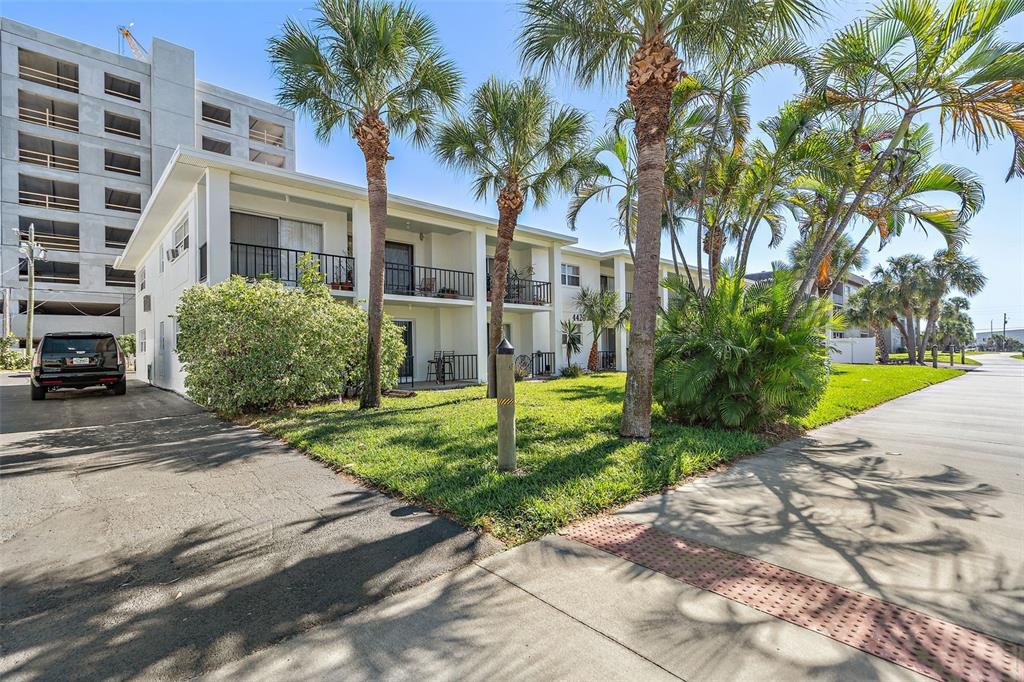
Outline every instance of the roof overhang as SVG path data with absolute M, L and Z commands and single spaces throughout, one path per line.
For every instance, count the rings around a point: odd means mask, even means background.
M 367 202 L 365 187 L 236 159 L 212 152 L 179 146 L 175 150 L 153 191 L 122 254 L 116 261 L 116 268 L 135 270 L 156 243 L 167 224 L 209 168 L 231 172 L 233 183 L 242 182 L 288 194 L 289 189 L 309 197 L 313 193 L 326 203 L 337 206 L 338 210 L 348 210 L 354 205 Z M 401 215 L 413 214 L 424 220 L 434 219 L 463 225 L 467 228 L 482 227 L 495 232 L 497 228 L 497 219 L 390 193 L 388 199 L 389 214 L 392 210 Z M 560 245 L 576 244 L 576 237 L 519 224 L 516 232 Z

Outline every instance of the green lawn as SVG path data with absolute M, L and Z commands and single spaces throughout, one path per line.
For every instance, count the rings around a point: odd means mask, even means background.
M 319 458 L 377 486 L 451 516 L 467 526 L 485 529 L 507 543 L 516 544 L 540 537 L 578 519 L 617 506 L 764 448 L 768 441 L 751 433 L 713 430 L 667 423 L 655 407 L 653 441 L 645 444 L 618 438 L 617 431 L 623 395 L 624 374 L 613 373 L 539 383 L 517 384 L 518 473 L 498 473 L 495 466 L 495 403 L 483 398 L 484 387 L 421 393 L 412 398 L 385 397 L 381 410 L 359 413 L 354 402 L 310 406 L 257 417 L 254 424 Z M 819 407 L 798 425 L 807 427 L 823 424 L 964 372 L 911 366 L 866 366 L 836 365 L 831 383 Z
M 422 392 L 413 398 L 384 398 L 382 410 L 359 414 L 353 403 L 315 406 L 264 416 L 257 425 L 335 466 L 432 508 L 448 512 L 465 525 L 485 529 L 507 543 L 515 544 L 536 538 L 580 518 L 623 503 L 763 448 L 762 439 L 749 433 L 716 431 L 670 424 L 656 415 L 652 443 L 640 443 L 619 438 L 617 432 L 623 394 L 624 374 L 612 373 L 540 383 L 532 382 L 517 384 L 518 473 L 498 473 L 495 467 L 495 402 L 483 399 L 483 387 L 437 392 Z
M 1011 358 L 1020 360 L 1024 360 L 1024 354 L 1016 354 L 1010 356 Z
M 938 363 L 941 368 L 944 365 L 948 367 L 949 357 L 948 352 L 939 352 L 938 357 Z M 893 360 L 901 359 L 905 361 L 908 357 L 908 353 L 890 353 L 889 357 Z M 964 365 L 981 365 L 982 363 L 970 357 L 970 354 L 966 354 Z M 960 364 L 960 352 L 954 353 L 954 363 Z M 929 351 L 926 355 L 926 362 L 929 367 L 931 363 L 931 355 Z
M 829 385 L 820 403 L 808 416 L 798 420 L 798 425 L 808 429 L 835 421 L 892 399 L 920 389 L 964 374 L 963 370 L 926 366 L 870 365 L 852 365 L 838 364 L 834 366 Z

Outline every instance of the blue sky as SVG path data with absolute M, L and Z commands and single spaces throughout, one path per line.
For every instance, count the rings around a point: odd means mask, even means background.
M 276 86 L 265 56 L 266 39 L 277 32 L 285 17 L 310 18 L 312 0 L 293 2 L 262 1 L 184 2 L 141 1 L 123 2 L 3 0 L 2 15 L 115 52 L 119 48 L 115 26 L 134 21 L 134 34 L 145 47 L 155 35 L 196 50 L 197 78 L 254 96 L 273 100 Z M 983 177 L 987 198 L 985 208 L 972 222 L 972 240 L 965 251 L 979 259 L 990 279 L 987 289 L 971 301 L 976 328 L 1000 327 L 1003 313 L 1009 314 L 1009 328 L 1024 326 L 1024 182 L 1003 183 L 1010 156 L 1010 141 L 998 142 L 978 153 L 961 143 L 945 142 L 936 152 L 935 161 L 965 165 Z M 514 42 L 520 22 L 515 4 L 495 1 L 418 1 L 417 5 L 434 19 L 451 57 L 462 67 L 468 91 L 492 75 L 514 79 L 522 75 Z M 468 179 L 441 167 L 428 152 L 396 139 L 392 146 L 395 159 L 387 168 L 392 192 L 496 216 L 493 202 L 474 202 Z M 342 131 L 326 147 L 315 140 L 308 120 L 300 116 L 297 133 L 297 167 L 300 171 L 365 185 L 362 156 L 349 136 Z M 622 88 L 579 90 L 561 77 L 550 83 L 558 98 L 590 112 L 595 130 L 605 126 L 607 110 L 625 97 Z M 790 72 L 773 71 L 751 89 L 751 119 L 756 122 L 771 116 L 780 104 L 798 92 L 799 82 Z M 583 211 L 577 234 L 583 246 L 601 249 L 621 246 L 612 226 L 613 207 L 601 203 Z M 850 0 L 828 4 L 829 18 L 806 36 L 815 45 L 873 4 L 864 0 Z M 942 246 L 938 237 L 914 231 L 890 243 L 883 252 L 870 252 L 871 264 L 909 251 L 928 255 Z M 529 205 L 520 222 L 566 232 L 564 217 L 567 197 L 559 197 L 541 210 Z M 773 260 L 781 259 L 796 230 L 790 229 L 784 246 L 770 251 L 764 238 L 752 255 L 751 269 L 768 268 Z M 1018 17 L 1009 27 L 1018 36 L 1024 33 L 1024 18 Z

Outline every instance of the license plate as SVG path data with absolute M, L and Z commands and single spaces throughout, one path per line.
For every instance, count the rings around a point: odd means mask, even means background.
M 70 364 L 75 365 L 87 365 L 92 361 L 88 358 L 82 358 L 76 357 L 70 359 Z

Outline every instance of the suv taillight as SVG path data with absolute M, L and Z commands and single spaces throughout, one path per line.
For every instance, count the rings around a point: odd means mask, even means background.
M 41 340 L 37 346 L 33 355 L 32 364 L 33 368 L 41 367 L 41 360 L 43 344 L 45 339 Z
M 119 344 L 115 340 L 115 346 L 117 350 L 117 362 L 120 367 L 126 367 L 126 359 L 124 354 Z

